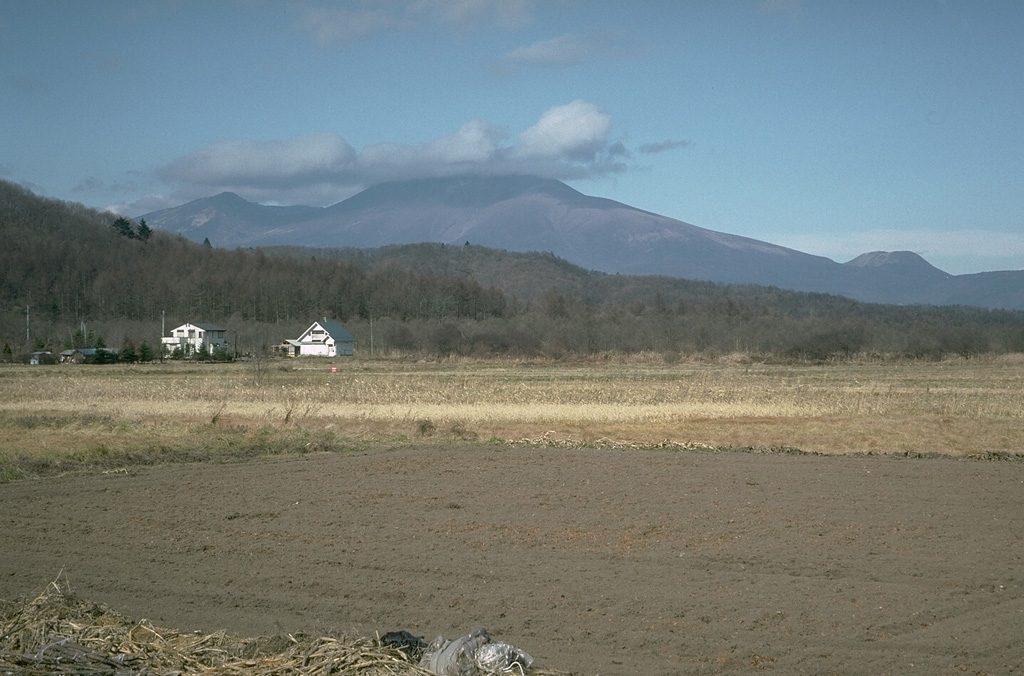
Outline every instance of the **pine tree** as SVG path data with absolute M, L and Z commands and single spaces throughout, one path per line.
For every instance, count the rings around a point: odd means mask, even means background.
M 138 361 L 139 357 L 132 341 L 126 340 L 122 348 L 120 355 L 120 361 L 128 363 L 134 363 Z
M 143 241 L 148 241 L 152 234 L 152 229 L 148 225 L 144 219 L 140 219 L 138 227 L 137 238 Z
M 139 345 L 138 356 L 139 362 L 147 363 L 152 361 L 154 356 L 151 348 L 145 340 Z
M 119 234 L 130 239 L 135 239 L 137 236 L 130 221 L 124 217 L 118 217 L 110 226 Z

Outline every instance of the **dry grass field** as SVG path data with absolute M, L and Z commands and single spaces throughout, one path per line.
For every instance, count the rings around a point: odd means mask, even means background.
M 17 628 L 3 613 L 62 575 L 80 597 L 189 637 L 271 637 L 227 644 L 299 646 L 294 636 L 368 636 L 396 629 L 455 637 L 479 625 L 535 656 L 538 668 L 598 676 L 807 674 L 1020 674 L 1024 658 L 1019 632 L 1023 615 L 1024 467 L 1024 455 L 1024 360 L 1019 357 L 925 362 L 864 361 L 825 365 L 769 364 L 738 360 L 668 363 L 653 357 L 572 363 L 329 361 L 0 368 L 0 662 L 38 666 L 32 673 L 71 673 L 62 661 L 45 672 L 39 657 L 63 638 L 12 645 Z M 306 645 L 335 645 L 329 637 Z
M 941 362 L 861 361 L 822 365 L 753 363 L 740 360 L 667 364 L 655 355 L 577 363 L 447 362 L 415 363 L 357 360 L 297 360 L 218 364 L 4 366 L 0 371 L 0 467 L 7 478 L 85 463 L 242 456 L 364 447 L 382 444 L 466 441 L 568 445 L 681 446 L 800 451 L 823 454 L 939 454 L 955 456 L 1019 453 L 1024 449 L 1024 359 L 1021 355 Z

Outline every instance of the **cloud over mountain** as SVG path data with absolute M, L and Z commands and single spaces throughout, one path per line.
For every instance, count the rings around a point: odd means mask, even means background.
M 176 160 L 161 172 L 165 179 L 200 185 L 219 186 L 225 185 L 263 187 L 269 185 L 289 186 L 328 180 L 346 170 L 357 158 L 357 152 L 342 138 L 332 133 L 318 133 L 281 141 L 230 140 L 218 142 Z
M 519 142 L 515 150 L 516 155 L 522 157 L 561 157 L 574 159 L 591 160 L 605 143 L 612 124 L 611 117 L 596 106 L 582 100 L 577 100 L 568 104 L 551 108 L 543 114 L 537 124 L 523 132 L 519 137 Z
M 558 179 L 593 177 L 623 171 L 630 153 L 621 143 L 610 139 L 613 117 L 597 105 L 580 99 L 547 109 L 534 124 L 514 137 L 503 127 L 484 120 L 469 120 L 454 132 L 422 144 L 386 142 L 372 144 L 357 151 L 340 135 L 325 131 L 284 140 L 237 139 L 220 141 L 174 160 L 159 172 L 162 179 L 178 187 L 178 196 L 231 191 L 264 202 L 324 204 L 333 203 L 366 186 L 386 181 L 469 174 L 486 175 L 524 173 Z

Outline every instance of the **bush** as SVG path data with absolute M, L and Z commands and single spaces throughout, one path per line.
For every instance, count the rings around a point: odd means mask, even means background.
M 434 333 L 433 339 L 434 347 L 439 354 L 445 356 L 458 353 L 463 342 L 463 335 L 460 329 L 453 323 L 447 322 L 438 327 Z

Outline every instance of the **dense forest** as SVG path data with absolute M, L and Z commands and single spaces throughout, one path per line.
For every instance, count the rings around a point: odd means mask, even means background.
M 162 332 L 187 321 L 217 323 L 227 328 L 232 354 L 264 353 L 281 340 L 296 337 L 317 318 L 340 319 L 359 340 L 356 353 L 386 354 L 563 357 L 609 352 L 658 352 L 671 359 L 690 354 L 752 353 L 766 356 L 818 360 L 872 354 L 925 358 L 1024 351 L 1024 313 L 961 307 L 903 307 L 865 304 L 834 296 L 790 292 L 766 287 L 725 285 L 660 277 L 631 277 L 586 271 L 546 253 L 514 253 L 475 246 L 411 245 L 370 250 L 320 249 L 220 250 L 82 206 L 38 197 L 14 184 L 0 181 L 0 341 L 5 359 L 24 359 L 33 350 L 102 345 L 114 350 L 145 345 L 150 355 Z

